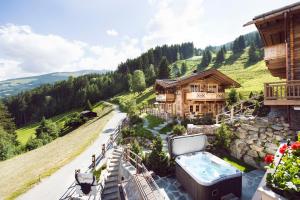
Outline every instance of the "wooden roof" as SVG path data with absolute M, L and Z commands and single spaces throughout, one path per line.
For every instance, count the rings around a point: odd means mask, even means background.
M 244 25 L 245 26 L 253 24 L 256 24 L 261 22 L 270 20 L 272 18 L 281 18 L 285 17 L 282 15 L 287 12 L 291 12 L 295 11 L 300 10 L 300 2 L 296 2 L 296 3 L 273 10 L 259 15 L 254 17 L 252 21 L 249 22 Z
M 210 69 L 208 70 L 199 72 L 191 74 L 191 75 L 175 79 L 157 79 L 155 85 L 159 85 L 164 88 L 171 88 L 176 86 L 180 86 L 191 82 L 195 80 L 200 79 L 211 78 L 221 83 L 226 87 L 232 87 L 230 86 L 236 87 L 240 87 L 240 84 L 221 72 L 215 69 Z

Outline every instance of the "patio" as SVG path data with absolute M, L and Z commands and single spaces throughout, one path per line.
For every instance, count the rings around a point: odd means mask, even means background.
M 170 200 L 192 200 L 192 198 L 186 193 L 184 189 L 181 185 L 176 179 L 175 176 L 171 176 L 167 177 L 164 177 L 156 179 L 156 181 L 159 187 L 164 189 Z M 264 174 L 264 171 L 260 170 L 254 170 L 247 173 L 244 173 L 242 177 L 242 195 L 241 200 L 251 200 Z

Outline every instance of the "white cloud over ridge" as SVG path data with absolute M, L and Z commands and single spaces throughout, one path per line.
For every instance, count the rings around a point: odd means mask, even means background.
M 93 46 L 80 41 L 71 41 L 57 35 L 44 35 L 36 33 L 32 30 L 30 26 L 19 26 L 12 24 L 8 24 L 4 26 L 0 26 L 0 80 L 24 76 L 61 71 L 72 71 L 86 69 L 108 69 L 113 70 L 122 61 L 139 55 L 141 51 L 137 45 L 138 41 L 126 36 L 118 46 L 106 47 L 99 45 L 95 45 Z
M 144 48 L 148 48 L 152 47 L 156 45 L 167 44 L 172 44 L 184 42 L 189 42 L 194 41 L 197 46 L 197 41 L 201 41 L 201 37 L 202 33 L 201 26 L 199 26 L 199 22 L 202 20 L 203 12 L 203 0 L 189 0 L 185 1 L 179 0 L 149 0 L 149 4 L 155 8 L 156 12 L 153 17 L 149 22 L 147 28 L 148 33 L 143 37 L 143 44 Z

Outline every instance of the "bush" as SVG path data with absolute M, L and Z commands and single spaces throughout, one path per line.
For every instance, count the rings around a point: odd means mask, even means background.
M 36 134 L 37 138 L 41 138 L 46 136 L 41 136 L 45 134 L 46 134 L 50 136 L 52 139 L 56 139 L 59 135 L 59 131 L 60 132 L 56 124 L 50 120 L 46 120 L 43 116 L 43 118 L 39 126 L 36 130 Z
M 165 176 L 169 174 L 170 172 L 170 165 L 168 156 L 162 151 L 162 147 L 163 147 L 162 141 L 160 137 L 156 137 L 153 141 L 153 149 L 149 156 L 146 156 L 145 159 L 145 163 L 148 169 L 153 170 L 153 171 L 160 176 Z
M 0 160 L 5 160 L 12 157 L 13 156 L 17 153 L 17 150 L 18 148 L 14 139 L 14 135 L 6 132 L 1 126 L 0 128 Z
M 131 145 L 130 150 L 136 154 L 140 156 L 142 155 L 142 149 L 137 140 L 135 139 L 133 143 Z
M 65 123 L 65 126 L 72 128 L 75 128 L 80 126 L 86 122 L 87 120 L 86 118 L 82 118 L 78 112 L 74 112 L 76 113 L 71 114 L 68 118 Z
M 43 146 L 43 140 L 38 138 L 30 138 L 27 143 L 26 145 L 26 149 L 30 151 L 31 150 L 33 150 L 39 147 Z
M 239 95 L 235 88 L 232 88 L 228 94 L 228 96 L 227 101 L 228 105 L 233 105 L 238 102 L 239 98 Z
M 134 114 L 130 115 L 129 116 L 129 121 L 130 125 L 134 125 L 143 123 L 143 119 L 138 116 L 140 115 Z
M 129 127 L 126 127 L 121 130 L 122 138 L 133 137 L 135 136 L 135 130 Z
M 217 129 L 216 138 L 216 145 L 225 149 L 229 150 L 230 145 L 233 137 L 233 135 L 231 131 L 228 126 L 224 123 L 221 123 L 221 126 Z
M 185 132 L 186 134 L 186 128 L 184 126 L 180 125 L 175 125 L 173 128 L 173 133 L 174 135 L 178 135 L 179 136 L 184 134 Z

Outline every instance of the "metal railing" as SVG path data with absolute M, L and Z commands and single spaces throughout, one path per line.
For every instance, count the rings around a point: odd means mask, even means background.
M 106 152 L 112 148 L 113 148 L 113 145 L 117 139 L 120 135 L 121 130 L 124 125 L 126 124 L 128 119 L 126 118 L 122 120 L 117 127 L 110 136 L 109 140 L 104 144 L 102 144 L 101 149 L 101 153 L 96 157 L 94 153 L 92 156 L 92 163 L 90 164 L 85 172 L 86 173 L 91 173 L 96 167 L 96 166 L 100 164 L 100 163 L 105 157 Z M 60 200 L 72 199 L 72 197 L 75 193 L 75 188 L 76 184 L 75 180 L 67 189 L 67 190 L 60 198 Z M 103 186 L 104 181 L 103 180 L 96 186 L 100 187 L 96 189 L 98 189 L 98 193 L 101 197 L 102 192 L 104 188 L 104 184 Z M 81 171 L 77 169 L 76 171 L 75 169 L 75 173 L 79 172 Z
M 154 198 L 149 198 L 149 196 L 153 197 L 158 200 L 162 200 L 165 199 L 163 193 L 162 195 L 158 186 L 153 178 L 151 174 L 142 162 L 142 158 L 138 155 L 130 150 L 129 148 L 125 148 L 123 152 L 123 157 L 124 161 L 131 163 L 136 169 L 135 180 L 139 189 L 144 200 L 152 199 Z M 141 180 L 145 180 L 143 181 L 146 182 L 148 187 L 151 191 L 150 193 L 145 193 L 145 188 L 142 183 Z M 143 178 L 139 180 L 139 176 Z

